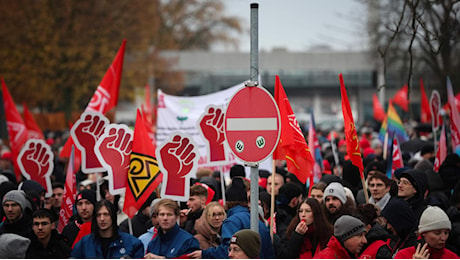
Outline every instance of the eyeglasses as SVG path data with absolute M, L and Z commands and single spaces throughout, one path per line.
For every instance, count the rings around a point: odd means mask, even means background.
M 241 248 L 237 247 L 231 247 L 231 245 L 228 249 L 228 251 L 229 253 L 233 251 L 235 253 L 241 252 L 243 250 Z
M 222 212 L 218 212 L 220 213 L 212 213 L 210 216 L 214 218 L 215 217 L 222 217 L 226 214 Z
M 42 226 L 46 226 L 50 224 L 50 222 L 45 222 L 47 221 L 43 222 L 33 222 L 33 224 L 34 226 L 39 227 L 41 225 Z

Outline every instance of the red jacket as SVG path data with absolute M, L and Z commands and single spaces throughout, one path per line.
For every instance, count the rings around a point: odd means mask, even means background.
M 349 255 L 347 250 L 342 246 L 335 236 L 332 236 L 329 241 L 326 248 L 322 250 L 317 254 L 315 254 L 314 259 L 351 259 L 350 255 Z
M 435 249 L 428 246 L 427 247 L 430 253 L 430 259 L 458 259 L 460 258 L 456 254 L 449 250 L 445 248 L 439 249 Z M 402 249 L 396 253 L 394 259 L 412 259 L 416 249 L 416 246 L 406 248 Z

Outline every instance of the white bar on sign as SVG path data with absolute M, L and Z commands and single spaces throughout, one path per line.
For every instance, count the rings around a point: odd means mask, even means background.
M 278 129 L 277 118 L 227 118 L 227 131 L 257 131 L 257 130 L 261 131 L 266 130 L 276 130 Z

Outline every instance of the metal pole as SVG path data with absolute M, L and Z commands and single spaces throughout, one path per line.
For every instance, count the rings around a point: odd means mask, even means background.
M 250 14 L 250 84 L 246 85 L 250 87 L 252 86 L 257 87 L 258 73 L 259 73 L 258 68 L 258 3 L 251 3 L 250 6 L 251 13 Z M 258 213 L 258 203 L 259 199 L 258 186 L 258 163 L 254 164 L 248 164 L 250 167 L 250 182 L 251 180 L 250 189 L 250 218 L 251 230 L 258 232 L 258 224 L 259 220 Z

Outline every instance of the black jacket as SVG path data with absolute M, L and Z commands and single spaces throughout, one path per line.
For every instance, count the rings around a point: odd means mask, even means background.
M 151 228 L 152 227 L 152 223 L 150 218 L 139 211 L 131 220 L 132 224 L 133 234 L 136 238 L 143 234 L 147 232 L 147 230 Z M 119 227 L 120 231 L 124 232 L 129 233 L 129 226 L 128 219 L 124 219 L 120 224 Z
M 379 224 L 375 223 L 367 233 L 366 236 L 367 242 L 360 251 L 362 252 L 369 246 L 373 243 L 379 240 L 386 242 L 390 237 L 389 233 Z M 391 259 L 392 257 L 392 252 L 386 244 L 382 246 L 377 250 L 376 259 Z
M 69 220 L 69 222 L 64 228 L 62 232 L 62 236 L 63 235 L 66 242 L 70 247 L 72 246 L 80 230 L 80 226 L 84 223 L 78 215 L 73 215 Z
M 58 234 L 57 230 L 53 230 L 51 236 L 50 240 L 46 248 L 39 242 L 35 235 L 31 242 L 28 249 L 26 253 L 26 258 L 41 259 L 65 259 L 69 258 L 71 253 L 71 249 L 64 240 L 63 236 Z
M 196 220 L 200 218 L 203 212 L 203 209 L 201 209 L 197 211 L 188 215 L 187 219 L 183 225 L 183 227 L 182 228 L 191 234 L 195 236 L 196 232 L 194 228 Z
M 19 221 L 13 223 L 9 223 L 7 219 L 0 227 L 0 234 L 7 233 L 13 233 L 30 239 L 33 237 L 32 222 L 32 218 L 30 214 L 28 214 L 24 213 L 22 218 L 18 220 Z

